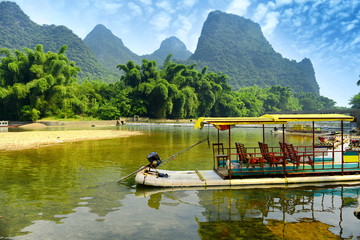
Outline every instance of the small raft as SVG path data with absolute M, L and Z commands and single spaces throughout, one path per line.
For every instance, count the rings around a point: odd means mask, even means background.
M 160 170 L 156 170 L 163 175 L 167 175 L 167 177 L 159 177 L 154 169 L 148 172 L 142 171 L 137 173 L 135 180 L 139 184 L 157 187 L 198 187 L 237 186 L 276 185 L 320 183 L 342 182 L 353 181 L 360 181 L 360 175 L 348 175 L 326 176 L 318 176 L 298 177 L 284 178 L 283 177 L 267 178 L 234 179 L 222 179 L 215 171 L 211 170 L 189 171 L 180 171 Z

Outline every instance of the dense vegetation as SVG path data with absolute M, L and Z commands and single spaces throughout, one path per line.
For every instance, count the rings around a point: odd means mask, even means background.
M 360 93 L 359 93 L 355 95 L 351 98 L 349 103 L 353 106 L 351 107 L 355 109 L 360 109 Z M 356 86 L 360 86 L 360 80 L 358 80 L 356 84 L 358 85 Z M 359 76 L 360 78 L 360 75 Z
M 226 73 L 229 77 L 229 83 L 234 89 L 238 89 L 242 87 L 257 85 L 261 87 L 269 87 L 275 85 L 290 86 L 295 93 L 307 92 L 319 94 L 319 87 L 316 81 L 313 67 L 310 59 L 305 59 L 300 62 L 291 61 L 282 57 L 281 54 L 275 52 L 272 47 L 263 35 L 259 25 L 249 20 L 236 15 L 228 14 L 219 11 L 215 11 L 210 13 L 204 24 L 195 53 L 191 56 L 189 60 L 196 63 L 201 67 L 208 66 L 210 70 Z
M 123 74 L 119 81 L 112 83 L 107 83 L 103 81 L 87 79 L 79 84 L 77 76 L 81 69 L 64 55 L 68 46 L 62 46 L 58 53 L 50 52 L 44 53 L 42 45 L 37 45 L 34 50 L 26 48 L 22 51 L 16 50 L 12 52 L 5 48 L 1 49 L 0 80 L 0 115 L 2 119 L 15 120 L 35 120 L 46 117 L 72 118 L 88 116 L 101 119 L 115 119 L 122 117 L 137 115 L 153 118 L 192 118 L 200 116 L 258 116 L 267 111 L 292 110 L 299 110 L 307 108 L 326 109 L 334 106 L 334 102 L 327 98 L 304 92 L 295 97 L 289 87 L 274 86 L 263 89 L 256 86 L 244 88 L 234 92 L 228 82 L 228 77 L 221 73 L 208 72 L 206 66 L 200 71 L 195 69 L 195 65 L 185 65 L 171 62 L 171 54 L 166 60 L 162 69 L 158 68 L 156 61 L 143 60 L 141 66 L 130 61 L 126 64 L 121 64 L 117 66 Z
M 24 13 L 16 3 L 5 1 L 0 2 L 0 48 L 21 49 L 24 47 L 33 48 L 38 44 L 42 44 L 45 51 L 56 51 L 64 45 L 67 45 L 69 49 L 67 53 L 68 58 L 75 62 L 82 70 L 79 76 L 82 78 L 89 77 L 97 77 L 106 79 L 109 81 L 114 81 L 121 76 L 118 72 L 114 73 L 116 69 L 112 72 L 107 69 L 101 64 L 99 62 L 90 48 L 86 45 L 84 41 L 74 34 L 71 30 L 64 26 L 46 25 L 39 25 L 30 20 L 30 18 L 26 15 Z

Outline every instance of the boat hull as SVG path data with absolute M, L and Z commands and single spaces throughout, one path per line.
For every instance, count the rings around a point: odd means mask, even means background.
M 147 172 L 144 170 L 137 173 L 135 180 L 137 184 L 156 187 L 217 187 L 222 186 L 226 187 L 233 186 L 244 186 L 275 185 L 302 184 L 307 184 L 305 185 L 313 184 L 315 185 L 319 183 L 330 183 L 354 181 L 360 181 L 360 175 L 346 175 L 324 176 L 308 176 L 284 178 L 280 177 L 237 179 L 222 179 L 214 170 L 188 171 L 181 171 L 159 170 L 157 171 L 163 175 L 167 174 L 167 177 L 158 177 L 154 170 Z

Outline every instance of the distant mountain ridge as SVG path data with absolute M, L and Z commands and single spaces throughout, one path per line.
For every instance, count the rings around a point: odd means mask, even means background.
M 200 67 L 208 66 L 210 70 L 223 72 L 229 76 L 229 83 L 236 89 L 246 86 L 251 86 L 255 84 L 261 87 L 266 87 L 274 85 L 290 86 L 295 92 L 311 92 L 319 95 L 319 87 L 316 81 L 313 67 L 310 59 L 305 59 L 298 63 L 284 58 L 280 54 L 275 51 L 263 35 L 260 26 L 252 21 L 236 15 L 224 13 L 220 11 L 215 11 L 210 13 L 203 26 L 196 50 L 189 60 L 198 63 Z
M 21 50 L 25 47 L 32 49 L 38 44 L 42 44 L 45 51 L 58 52 L 63 45 L 69 46 L 66 54 L 70 61 L 74 61 L 82 70 L 80 77 L 86 77 L 101 78 L 108 82 L 119 79 L 120 71 L 115 67 L 119 64 L 126 64 L 130 59 L 140 65 L 142 59 L 155 60 L 161 66 L 169 53 L 173 54 L 174 61 L 179 60 L 187 64 L 196 63 L 201 67 L 208 66 L 211 71 L 223 73 L 229 75 L 229 82 L 235 90 L 241 87 L 257 85 L 261 87 L 276 85 L 289 86 L 296 92 L 310 92 L 319 94 L 319 87 L 316 81 L 313 67 L 310 59 L 305 59 L 300 62 L 292 61 L 284 58 L 275 51 L 263 35 L 260 26 L 252 21 L 239 16 L 218 11 L 211 12 L 205 22 L 194 55 L 187 50 L 185 44 L 175 37 L 166 38 L 161 44 L 159 49 L 148 55 L 139 56 L 126 47 L 120 38 L 116 37 L 112 32 L 100 23 L 82 40 L 69 29 L 64 26 L 46 25 L 39 25 L 33 22 L 24 13 L 16 3 L 6 1 L 0 3 L 0 48 L 17 49 Z
M 119 64 L 125 64 L 130 60 L 140 65 L 142 59 L 154 60 L 159 64 L 157 65 L 162 65 L 164 61 L 169 54 L 173 54 L 173 59 L 182 60 L 186 60 L 190 57 L 192 53 L 188 51 L 184 43 L 175 37 L 171 37 L 164 40 L 161 44 L 159 49 L 150 54 L 140 56 L 134 53 L 125 46 L 120 38 L 119 38 L 112 33 L 111 30 L 107 29 L 104 25 L 98 24 L 85 38 L 84 40 L 93 51 L 96 56 L 104 65 L 110 67 L 111 71 Z
M 66 54 L 70 61 L 75 61 L 76 65 L 82 69 L 81 76 L 84 77 L 91 77 L 95 78 L 100 77 L 112 79 L 118 78 L 115 73 L 108 70 L 102 65 L 98 61 L 90 48 L 81 39 L 65 26 L 45 25 L 39 25 L 30 20 L 30 19 L 15 2 L 4 1 L 0 3 L 0 48 L 5 48 L 22 50 L 25 47 L 32 49 L 38 44 L 42 44 L 45 52 L 49 51 L 58 52 L 63 45 L 67 45 L 68 46 Z
M 141 57 L 134 53 L 125 46 L 120 38 L 116 37 L 111 31 L 102 24 L 98 24 L 85 38 L 84 41 L 92 50 L 97 58 L 103 65 L 108 67 L 110 70 L 117 71 L 116 66 L 119 64 L 124 64 L 131 60 L 137 64 L 141 64 Z
M 144 55 L 141 57 L 150 60 L 156 60 L 159 65 L 163 65 L 163 63 L 168 55 L 171 54 L 173 55 L 172 59 L 179 60 L 187 60 L 192 54 L 186 47 L 184 43 L 177 38 L 173 36 L 171 37 L 166 39 L 162 41 L 162 42 L 159 49 L 153 52 L 152 54 Z

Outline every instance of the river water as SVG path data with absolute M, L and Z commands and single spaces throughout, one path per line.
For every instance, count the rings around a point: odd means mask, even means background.
M 162 125 L 142 125 L 134 126 L 126 125 L 115 129 L 133 131 L 143 131 L 143 135 L 126 138 L 68 143 L 35 149 L 12 152 L 1 152 L 0 160 L 0 239 L 242 239 L 358 239 L 360 235 L 360 221 L 353 214 L 360 191 L 359 185 L 312 186 L 302 187 L 294 186 L 270 188 L 194 189 L 160 189 L 137 187 L 132 176 L 120 184 L 116 181 L 147 163 L 146 155 L 155 150 L 164 159 L 204 139 L 209 135 L 211 143 L 217 141 L 217 131 L 213 129 L 195 130 L 191 127 L 166 126 Z M 212 150 L 205 142 L 179 155 L 165 165 L 163 169 L 177 170 L 212 169 Z M 244 143 L 248 147 L 257 146 L 257 142 L 262 140 L 262 128 L 234 128 L 230 139 Z M 286 141 L 298 144 L 307 144 L 312 140 L 305 137 L 288 136 Z M 279 136 L 272 136 L 267 128 L 265 137 L 270 146 L 278 146 Z M 227 143 L 229 136 L 225 133 L 221 135 L 220 141 Z

